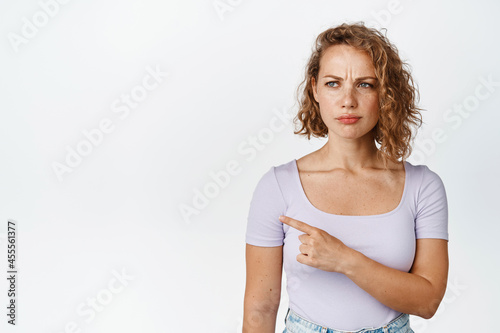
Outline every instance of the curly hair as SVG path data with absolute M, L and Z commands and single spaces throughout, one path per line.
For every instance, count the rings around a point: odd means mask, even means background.
M 301 121 L 301 129 L 294 131 L 294 134 L 305 135 L 310 139 L 311 135 L 318 137 L 327 137 L 328 129 L 321 117 L 318 102 L 314 100 L 312 78 L 317 82 L 321 58 L 328 47 L 340 44 L 345 44 L 368 53 L 372 60 L 379 86 L 379 119 L 373 131 L 375 141 L 380 145 L 377 152 L 379 157 L 383 157 L 384 161 L 390 160 L 397 163 L 401 157 L 404 161 L 411 154 L 413 139 L 412 126 L 419 128 L 422 124 L 421 109 L 417 107 L 416 103 L 419 99 L 419 93 L 408 70 L 404 67 L 409 65 L 400 59 L 397 48 L 378 30 L 366 27 L 362 21 L 352 24 L 344 23 L 338 26 L 326 30 L 318 35 L 305 71 L 305 77 L 298 87 L 296 93 L 299 104 L 299 110 L 293 121 Z M 303 85 L 303 91 L 299 92 Z

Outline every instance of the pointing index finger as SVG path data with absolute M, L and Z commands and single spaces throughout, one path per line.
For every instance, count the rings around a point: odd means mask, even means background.
M 286 216 L 280 215 L 279 218 L 280 221 L 290 226 L 295 228 L 308 234 L 310 234 L 315 228 L 309 225 L 308 224 L 297 220 Z

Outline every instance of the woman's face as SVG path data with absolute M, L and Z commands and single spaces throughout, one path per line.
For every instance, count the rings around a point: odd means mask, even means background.
M 312 82 L 314 97 L 319 104 L 322 120 L 328 128 L 329 139 L 340 137 L 348 139 L 358 139 L 372 134 L 372 130 L 378 122 L 379 112 L 377 80 L 370 56 L 365 52 L 346 45 L 341 44 L 332 46 L 326 49 L 321 59 L 317 83 L 313 78 Z M 355 117 L 348 119 L 341 119 L 344 117 Z

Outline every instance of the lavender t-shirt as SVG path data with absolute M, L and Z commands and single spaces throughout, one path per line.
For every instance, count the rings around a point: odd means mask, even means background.
M 254 191 L 249 210 L 246 234 L 246 243 L 253 245 L 266 247 L 283 246 L 283 263 L 286 276 L 290 308 L 303 318 L 324 326 L 340 330 L 358 330 L 362 328 L 382 326 L 397 317 L 401 313 L 384 305 L 358 286 L 344 274 L 324 271 L 298 262 L 295 257 L 300 253 L 299 249 L 300 241 L 298 237 L 302 232 L 278 221 L 279 215 L 285 215 L 324 230 L 339 239 L 346 245 L 362 253 L 368 257 L 384 265 L 406 272 L 410 271 L 415 255 L 416 239 L 425 238 L 438 238 L 448 240 L 448 210 L 446 193 L 443 182 L 437 174 L 424 165 L 413 165 L 406 160 L 405 165 L 405 181 L 403 194 L 399 205 L 393 210 L 383 214 L 363 216 L 337 215 L 318 210 L 307 198 L 301 184 L 296 159 L 289 162 L 269 169 L 261 178 Z

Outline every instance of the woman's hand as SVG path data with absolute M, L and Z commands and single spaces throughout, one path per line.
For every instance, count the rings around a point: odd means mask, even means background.
M 305 233 L 298 237 L 302 244 L 298 247 L 301 253 L 296 257 L 298 262 L 326 271 L 343 273 L 349 261 L 354 250 L 350 248 L 338 239 L 323 230 L 309 225 L 305 223 L 286 216 L 279 216 L 280 221 L 292 227 Z

